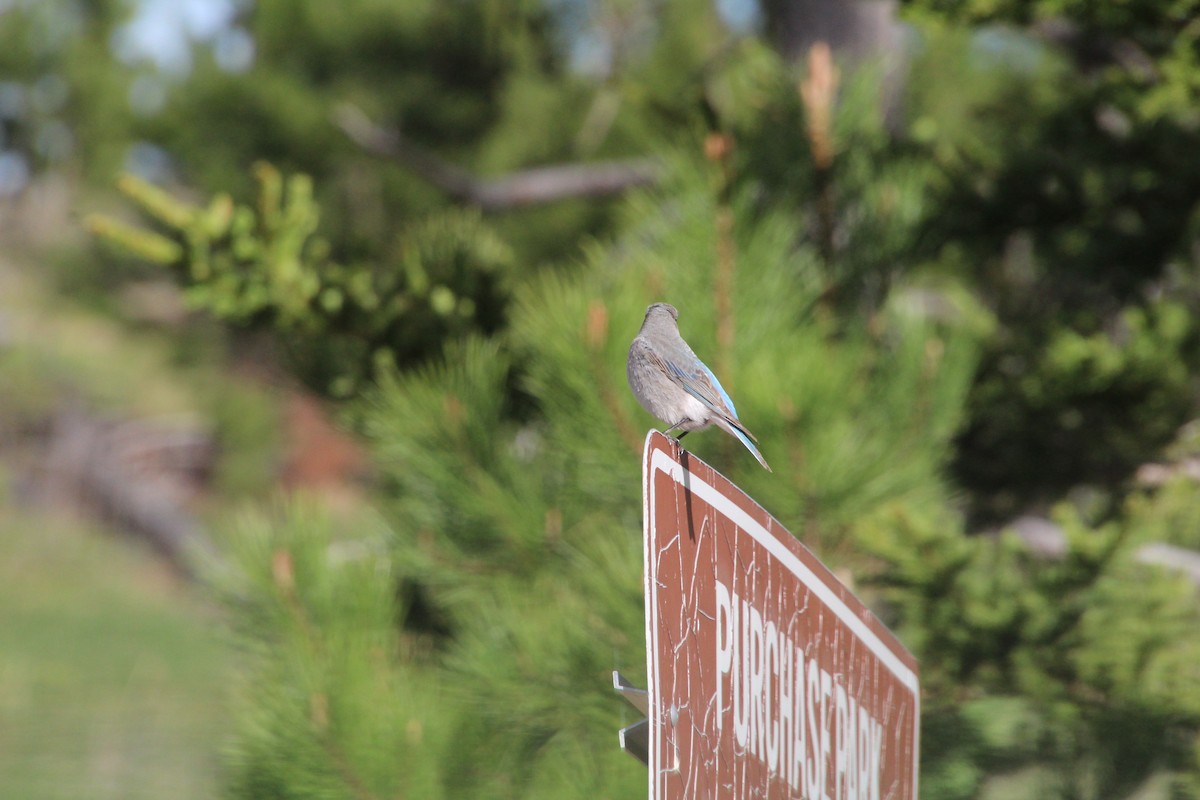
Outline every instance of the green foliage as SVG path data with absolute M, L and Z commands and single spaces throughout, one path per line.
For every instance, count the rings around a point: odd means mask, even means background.
M 335 524 L 312 505 L 295 504 L 273 518 L 258 514 L 245 516 L 230 539 L 236 558 L 227 572 L 213 574 L 220 591 L 239 612 L 235 619 L 243 660 L 238 692 L 238 744 L 230 763 L 230 791 L 234 796 L 282 798 L 408 796 L 437 797 L 439 756 L 447 744 L 448 719 L 437 677 L 402 662 L 407 648 L 395 625 L 399 612 L 392 572 L 385 555 L 383 532 L 373 524 L 351 536 L 334 534 Z
M 1055 497 L 1085 479 L 1109 486 L 1123 481 L 1132 466 L 1151 459 L 1157 451 L 1173 438 L 1180 424 L 1195 410 L 1192 369 L 1200 332 L 1184 305 L 1164 299 L 1148 305 L 1128 307 L 1114 320 L 1112 329 L 1086 335 L 1064 326 L 1039 337 L 1014 332 L 1009 342 L 995 342 L 972 394 L 976 415 L 962 433 L 958 472 L 969 485 L 994 493 L 987 512 L 1003 517 L 1019 511 L 1018 501 L 1031 497 Z M 1011 465 L 1034 458 L 1040 469 L 1013 474 Z M 994 455 L 994 461 L 975 457 L 981 451 Z M 1077 445 L 1086 439 L 1086 449 Z
M 991 773 L 1029 772 L 1019 785 L 1034 784 L 1038 791 L 1073 796 L 1122 797 L 1160 773 L 1182 782 L 1198 768 L 1193 749 L 1200 740 L 1200 637 L 1200 614 L 1193 585 L 1181 576 L 1135 563 L 1131 543 L 1141 524 L 1135 513 L 1126 524 L 1089 528 L 1066 506 L 1057 514 L 1067 536 L 1068 551 L 1057 561 L 1036 557 L 1011 535 L 964 537 L 953 519 L 897 505 L 858 529 L 859 542 L 881 560 L 870 583 L 880 589 L 894 616 L 894 624 L 919 657 L 926 696 L 934 700 L 923 709 L 923 797 L 975 797 Z
M 1130 515 L 1136 517 L 1139 534 L 1147 541 L 1165 542 L 1200 551 L 1200 506 L 1196 503 L 1198 493 L 1194 477 L 1184 474 L 1174 477 L 1157 490 L 1145 490 L 1132 493 L 1127 500 Z
M 1200 172 L 1176 155 L 1200 146 L 1195 114 L 1198 98 L 1195 26 L 1181 23 L 1194 15 L 1195 3 L 1134 2 L 1093 7 L 1061 2 L 995 3 L 986 1 L 947 5 L 936 2 L 909 3 L 930 44 L 914 68 L 918 86 L 912 130 L 936 169 L 921 248 L 941 269 L 968 276 L 995 311 L 1001 327 L 988 346 L 971 401 L 971 423 L 960 438 L 955 473 L 973 495 L 973 510 L 984 519 L 1003 519 L 1030 504 L 1054 498 L 1074 484 L 1089 483 L 1113 490 L 1195 413 L 1194 390 L 1185 377 L 1198 369 L 1200 327 L 1184 309 L 1194 305 L 1200 272 L 1194 244 Z M 1031 34 L 994 25 L 981 33 L 945 32 L 945 18 L 972 21 L 1044 22 L 1054 45 Z M 940 83 L 970 75 L 972 92 L 949 91 Z
M 345 395 L 382 365 L 417 360 L 445 340 L 472 330 L 490 332 L 497 327 L 496 308 L 505 294 L 506 273 L 512 258 L 510 249 L 471 212 L 445 211 L 406 228 L 398 236 L 393 270 L 365 264 L 343 265 L 331 259 L 329 243 L 318 233 L 319 213 L 308 176 L 296 175 L 286 180 L 272 167 L 261 163 L 256 170 L 260 192 L 255 206 L 235 205 L 228 195 L 218 195 L 203 207 L 174 199 L 164 191 L 133 176 L 124 176 L 118 187 L 166 232 L 166 236 L 99 215 L 88 220 L 93 233 L 119 248 L 170 268 L 183 280 L 189 303 L 229 322 L 269 327 L 280 333 L 300 372 L 321 389 Z
M 216 438 L 221 444 L 220 456 L 211 477 L 214 489 L 224 497 L 261 497 L 272 488 L 277 478 L 283 447 L 278 397 L 269 395 L 262 387 L 241 382 L 229 382 L 215 387 L 207 386 L 203 391 L 205 407 L 211 417 Z

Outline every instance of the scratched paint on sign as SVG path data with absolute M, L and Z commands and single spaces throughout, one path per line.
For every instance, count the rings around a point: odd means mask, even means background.
M 647 438 L 645 470 L 646 575 L 648 682 L 650 697 L 650 798 L 804 798 L 814 800 L 916 800 L 919 691 L 915 661 L 878 619 L 779 523 L 729 481 L 660 433 Z

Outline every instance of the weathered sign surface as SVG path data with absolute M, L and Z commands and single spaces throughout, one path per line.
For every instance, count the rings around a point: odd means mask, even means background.
M 916 800 L 920 687 L 915 660 L 875 616 L 775 519 L 724 477 L 661 433 L 652 432 L 645 442 L 644 503 L 649 713 L 649 798 L 803 798 L 807 800 Z

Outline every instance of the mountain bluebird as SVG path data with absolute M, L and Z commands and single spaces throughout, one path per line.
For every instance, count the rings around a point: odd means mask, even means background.
M 649 306 L 642 325 L 630 348 L 627 363 L 627 376 L 631 389 L 644 409 L 670 426 L 667 431 L 680 430 L 680 439 L 690 431 L 704 429 L 714 424 L 740 441 L 767 471 L 771 469 L 755 444 L 756 438 L 738 419 L 734 404 L 715 376 L 695 354 L 681 336 L 677 325 L 678 311 L 670 304 L 656 303 Z

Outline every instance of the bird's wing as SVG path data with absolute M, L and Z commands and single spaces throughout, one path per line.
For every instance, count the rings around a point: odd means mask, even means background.
M 667 375 L 680 385 L 686 392 L 734 427 L 742 431 L 753 440 L 757 441 L 753 434 L 740 423 L 733 402 L 709 368 L 696 358 L 697 369 L 685 369 L 669 359 L 663 358 L 655 354 Z
M 708 378 L 712 385 L 717 391 L 734 419 L 737 419 L 737 412 L 732 400 L 710 369 L 700 361 L 698 364 Z

